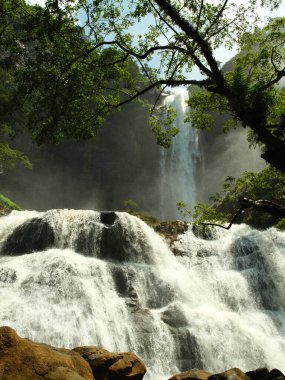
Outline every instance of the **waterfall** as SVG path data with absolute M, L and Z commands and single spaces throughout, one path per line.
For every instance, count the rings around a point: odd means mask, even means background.
M 198 132 L 192 128 L 190 123 L 184 122 L 188 110 L 187 101 L 189 95 L 187 89 L 183 88 L 176 88 L 171 90 L 170 94 L 164 99 L 164 105 L 171 106 L 176 110 L 177 116 L 174 122 L 175 126 L 179 129 L 179 133 L 174 137 L 170 149 L 161 149 L 161 160 L 160 164 L 161 170 L 161 193 L 160 197 L 161 201 L 160 210 L 162 220 L 168 219 L 172 220 L 178 218 L 179 214 L 177 210 L 176 203 L 181 201 L 193 205 L 196 203 L 196 184 L 195 180 L 197 167 L 201 160 L 199 149 Z
M 194 236 L 190 228 L 176 244 L 184 256 L 174 256 L 161 237 L 139 219 L 126 213 L 116 213 L 112 221 L 102 223 L 102 214 L 94 211 L 52 210 L 45 213 L 15 211 L 0 219 L 0 324 L 14 327 L 20 335 L 57 346 L 72 347 L 83 345 L 97 345 L 112 351 L 133 351 L 145 361 L 148 369 L 148 379 L 165 380 L 175 373 L 196 367 L 215 372 L 237 366 L 245 371 L 266 366 L 270 368 L 277 367 L 284 372 L 285 342 L 285 234 L 272 228 L 264 232 L 260 232 L 245 225 L 233 226 L 230 231 L 218 231 L 219 235 L 216 240 L 206 241 Z

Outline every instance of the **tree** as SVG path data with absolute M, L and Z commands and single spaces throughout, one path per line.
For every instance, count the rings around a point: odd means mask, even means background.
M 229 177 L 226 179 L 221 192 L 214 195 L 210 198 L 211 205 L 198 203 L 192 212 L 187 209 L 187 204 L 180 202 L 177 205 L 180 211 L 184 215 L 191 215 L 197 225 L 201 224 L 205 226 L 218 226 L 222 228 L 229 229 L 233 223 L 242 220 L 244 222 L 259 228 L 264 228 L 273 225 L 280 229 L 285 229 L 285 174 L 274 168 L 268 165 L 262 171 L 258 172 L 245 171 L 240 178 Z
M 155 88 L 162 92 L 166 86 L 189 85 L 194 84 L 207 90 L 209 99 L 223 111 L 230 111 L 235 119 L 252 130 L 256 138 L 264 147 L 263 158 L 284 172 L 285 166 L 282 154 L 285 145 L 283 129 L 277 122 L 281 112 L 277 105 L 284 101 L 284 92 L 280 94 L 274 86 L 285 75 L 284 58 L 284 19 L 273 20 L 267 29 L 256 30 L 258 18 L 255 10 L 260 6 L 275 9 L 281 1 L 264 1 L 251 0 L 245 5 L 236 6 L 229 0 L 218 1 L 178 0 L 131 0 L 127 1 L 115 0 L 80 0 L 75 3 L 70 0 L 62 1 L 48 0 L 45 8 L 25 6 L 24 0 L 8 0 L 2 7 L 3 22 L 1 41 L 5 51 L 10 53 L 9 60 L 20 57 L 22 64 L 18 64 L 17 73 L 19 91 L 28 96 L 30 103 L 29 126 L 38 143 L 47 139 L 58 140 L 63 136 L 90 137 L 110 111 L 145 94 Z M 240 57 L 232 73 L 224 74 L 214 55 L 214 49 L 222 44 L 230 47 L 236 42 L 248 53 Z M 164 143 L 163 136 L 178 133 L 169 126 L 158 126 L 157 109 L 153 106 L 151 122 L 157 121 L 154 129 L 160 136 L 160 144 Z M 131 35 L 131 29 L 135 24 L 139 27 L 141 20 L 149 20 L 148 30 L 134 39 Z M 194 66 L 198 67 L 203 77 L 200 81 L 188 78 Z M 130 66 L 134 67 L 134 59 L 141 68 L 144 77 L 130 74 Z M 149 69 L 151 60 L 160 60 L 155 68 Z M 84 26 L 78 26 L 78 13 L 84 21 Z M 27 53 L 27 45 L 31 46 L 32 54 Z
M 238 5 L 229 0 L 208 1 L 204 0 L 93 0 L 66 1 L 48 0 L 45 8 L 27 7 L 23 0 L 8 0 L 2 7 L 2 32 L 0 43 L 7 56 L 4 60 L 6 65 L 14 64 L 17 92 L 26 101 L 24 105 L 28 128 L 36 142 L 58 141 L 64 137 L 87 138 L 94 136 L 105 117 L 112 111 L 138 98 L 142 99 L 146 93 L 154 89 L 159 93 L 150 109 L 150 122 L 160 145 L 169 146 L 170 138 L 178 132 L 172 125 L 173 113 L 170 109 L 163 124 L 160 113 L 166 111 L 157 106 L 161 94 L 167 86 L 197 86 L 205 91 L 195 92 L 189 100 L 192 111 L 190 117 L 194 126 L 205 128 L 210 127 L 211 121 L 206 109 L 230 113 L 233 117 L 226 127 L 239 124 L 251 131 L 251 141 L 262 145 L 262 157 L 274 167 L 284 173 L 285 163 L 283 156 L 285 150 L 284 115 L 285 92 L 276 86 L 285 75 L 285 18 L 274 19 L 264 28 L 258 27 L 259 19 L 256 10 L 260 7 L 276 9 L 281 0 L 249 0 L 246 4 Z M 225 45 L 229 48 L 238 43 L 242 52 L 236 60 L 233 71 L 224 73 L 213 52 L 218 46 Z M 143 21 L 149 24 L 147 30 L 135 38 L 131 34 L 132 28 L 141 26 Z M 202 79 L 193 79 L 190 74 L 195 66 L 200 70 Z M 84 23 L 78 24 L 78 14 Z
M 56 142 L 69 137 L 85 139 L 94 137 L 106 117 L 110 112 L 110 108 L 106 106 L 106 102 L 116 104 L 118 100 L 118 94 L 108 89 L 110 85 L 121 88 L 134 82 L 138 83 L 144 79 L 131 59 L 119 66 L 114 64 L 119 52 L 110 47 L 100 50 L 92 49 L 92 45 L 84 33 L 84 28 L 80 27 L 69 13 L 67 6 L 64 12 L 48 4 L 46 8 L 27 5 L 24 0 L 8 0 L 0 4 L 0 164 L 0 172 L 14 167 L 18 162 L 22 162 L 26 167 L 31 167 L 29 160 L 21 151 L 11 148 L 11 140 L 16 134 L 28 131 L 35 143 L 40 144 L 48 142 Z M 79 53 L 82 58 L 77 62 Z

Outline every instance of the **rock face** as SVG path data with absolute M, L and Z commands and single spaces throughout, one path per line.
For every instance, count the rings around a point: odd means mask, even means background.
M 250 377 L 251 380 L 262 380 L 268 377 L 269 373 L 269 370 L 266 368 L 259 368 L 257 369 L 252 371 L 246 372 L 246 375 Z
M 227 379 L 234 380 L 250 380 L 249 376 L 247 376 L 244 372 L 237 368 L 233 368 L 224 372 L 216 374 L 209 376 L 208 380 L 229 380 Z
M 141 380 L 146 372 L 146 368 L 143 362 L 134 354 L 129 352 L 119 353 L 113 353 L 103 349 L 91 346 L 84 347 L 78 347 L 73 350 L 77 352 L 90 364 L 95 380 Z
M 3 246 L 1 252 L 2 255 L 19 255 L 29 253 L 36 251 L 42 251 L 52 246 L 54 242 L 54 233 L 51 227 L 48 222 L 43 220 L 40 218 L 33 218 L 15 229 L 12 234 L 8 237 Z
M 193 370 L 186 371 L 175 375 L 168 380 L 207 380 L 211 375 L 212 374 L 208 372 L 203 370 L 195 369 L 191 369 Z
M 8 327 L 0 327 L 0 380 L 37 380 L 41 379 L 54 380 L 94 380 L 90 366 L 78 353 L 70 350 L 54 348 L 48 345 L 39 343 L 35 343 L 29 340 L 19 337 L 14 330 Z
M 284 374 L 276 368 L 269 372 L 268 368 L 259 368 L 255 370 L 244 373 L 244 372 L 237 368 L 233 368 L 221 373 L 212 374 L 203 370 L 195 369 L 177 374 L 170 378 L 169 380 L 274 380 L 276 379 L 281 380 L 285 380 Z

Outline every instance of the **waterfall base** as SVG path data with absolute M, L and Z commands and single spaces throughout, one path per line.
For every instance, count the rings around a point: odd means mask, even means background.
M 207 241 L 195 236 L 190 229 L 179 236 L 173 245 L 178 255 L 174 255 L 160 235 L 136 217 L 120 212 L 102 216 L 101 212 L 76 210 L 52 210 L 45 213 L 14 211 L 0 219 L 0 326 L 11 326 L 22 336 L 57 347 L 98 346 L 113 352 L 133 352 L 142 358 L 148 369 L 146 377 L 151 380 L 165 380 L 174 374 L 194 368 L 203 368 L 213 374 L 235 366 L 245 371 L 258 367 L 277 368 L 285 372 L 285 233 L 272 229 L 261 232 L 244 225 L 235 226 L 229 231 L 217 231 L 216 239 Z

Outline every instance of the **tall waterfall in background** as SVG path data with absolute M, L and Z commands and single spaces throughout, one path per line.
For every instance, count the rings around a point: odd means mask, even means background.
M 160 236 L 140 220 L 126 213 L 116 213 L 112 224 L 104 225 L 99 211 L 52 210 L 46 213 L 26 212 L 14 212 L 0 220 L 0 324 L 14 327 L 20 335 L 57 346 L 73 347 L 81 345 L 98 345 L 112 351 L 132 351 L 142 357 L 148 368 L 148 378 L 154 380 L 165 380 L 172 374 L 196 367 L 215 372 L 236 366 L 245 371 L 265 366 L 285 371 L 285 234 L 273 229 L 262 232 L 256 231 L 245 225 L 234 226 L 230 231 L 219 231 L 220 235 L 217 240 L 207 241 L 196 238 L 190 229 L 177 244 L 183 256 L 174 256 Z
M 201 160 L 200 156 L 199 147 L 198 134 L 196 130 L 191 127 L 190 123 L 184 123 L 187 111 L 188 90 L 184 88 L 177 88 L 171 90 L 170 94 L 164 99 L 164 105 L 171 106 L 177 111 L 177 117 L 175 121 L 175 126 L 181 131 L 173 139 L 170 149 L 162 149 L 161 154 L 161 198 L 160 215 L 163 220 L 168 219 L 175 219 L 180 216 L 177 210 L 176 203 L 180 201 L 188 203 L 192 205 L 196 204 L 196 189 L 195 176 L 197 167 Z

